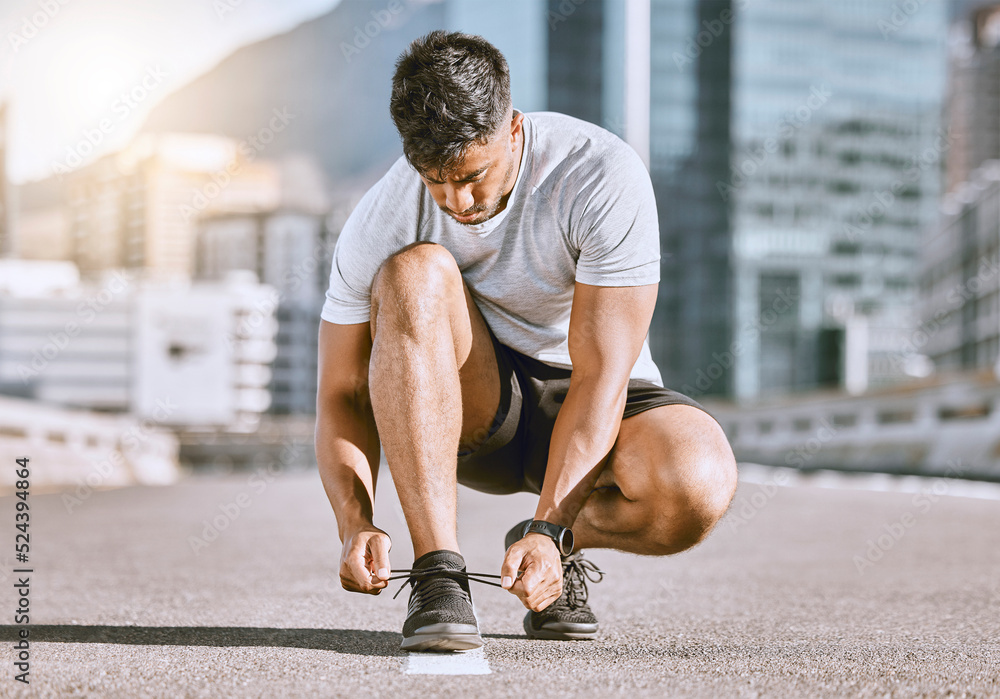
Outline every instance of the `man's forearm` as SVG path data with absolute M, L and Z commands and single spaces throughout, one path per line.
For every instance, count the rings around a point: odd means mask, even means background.
M 626 394 L 624 385 L 619 389 L 614 383 L 600 380 L 574 379 L 554 425 L 543 487 L 534 518 L 568 527 L 572 525 L 590 494 L 599 474 L 598 465 L 611 449 L 618 435 Z
M 373 523 L 373 503 L 380 455 L 378 438 L 374 420 L 370 410 L 356 406 L 348 399 L 341 400 L 334 398 L 319 407 L 317 418 L 316 439 L 317 462 L 324 488 L 336 516 L 341 537 Z

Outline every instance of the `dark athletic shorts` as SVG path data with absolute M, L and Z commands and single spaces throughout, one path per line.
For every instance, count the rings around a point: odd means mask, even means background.
M 540 493 L 547 462 L 552 430 L 560 407 L 566 396 L 570 381 L 571 370 L 554 367 L 520 353 L 500 343 L 491 333 L 501 381 L 501 397 L 497 413 L 485 441 L 472 451 L 460 451 L 458 455 L 458 482 L 479 491 L 497 494 L 524 492 Z M 680 393 L 643 380 L 631 379 L 629 383 L 623 419 L 656 407 L 678 404 L 688 405 L 705 410 L 699 403 Z

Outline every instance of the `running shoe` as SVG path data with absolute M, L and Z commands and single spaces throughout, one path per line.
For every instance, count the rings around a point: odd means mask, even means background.
M 598 629 L 598 622 L 588 603 L 589 594 L 587 580 L 596 583 L 602 581 L 604 573 L 591 562 L 586 560 L 582 552 L 578 551 L 566 556 L 561 556 L 563 568 L 563 591 L 558 599 L 540 612 L 529 611 L 524 618 L 524 629 L 529 638 L 548 640 L 588 640 L 594 638 Z M 505 544 L 507 548 L 523 537 L 530 520 L 526 520 L 514 526 L 505 536 Z
M 405 574 L 390 579 L 407 579 L 396 595 L 404 589 L 407 583 L 411 586 L 407 615 L 403 627 L 402 649 L 410 651 L 442 651 L 474 649 L 483 646 L 469 588 L 469 578 L 463 557 L 458 553 L 446 550 L 437 550 L 424 555 L 415 561 L 410 571 L 394 571 Z

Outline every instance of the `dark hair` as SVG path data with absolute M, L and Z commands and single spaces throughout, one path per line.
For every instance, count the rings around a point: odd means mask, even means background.
M 390 105 L 391 116 L 402 140 L 404 154 L 412 166 L 423 172 L 436 171 L 440 174 L 461 165 L 469 145 L 486 143 L 499 129 L 511 105 L 509 71 L 507 63 L 502 53 L 482 37 L 438 30 L 414 41 L 396 62 Z

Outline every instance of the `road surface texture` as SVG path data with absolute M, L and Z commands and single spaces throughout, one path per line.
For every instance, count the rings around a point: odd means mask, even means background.
M 333 516 L 315 472 L 191 477 L 176 485 L 99 491 L 72 501 L 57 493 L 31 496 L 30 686 L 13 680 L 15 626 L 14 497 L 0 498 L 2 600 L 0 696 L 87 697 L 790 697 L 1000 696 L 1000 500 L 957 495 L 962 484 L 925 480 L 912 492 L 821 487 L 811 480 L 749 466 L 732 509 L 710 538 L 689 552 L 666 558 L 646 558 L 594 550 L 590 558 L 608 572 L 604 582 L 591 586 L 591 603 L 602 624 L 599 639 L 589 642 L 530 641 L 523 634 L 520 602 L 503 590 L 477 585 L 472 589 L 486 646 L 466 654 L 408 654 L 398 649 L 407 595 L 356 596 L 340 589 L 337 572 L 340 548 Z M 489 496 L 461 490 L 460 540 L 471 571 L 499 572 L 504 531 L 534 510 L 532 496 Z M 393 567 L 410 567 L 412 553 L 386 470 L 376 518 L 394 539 Z

